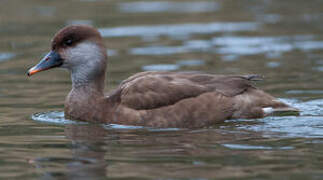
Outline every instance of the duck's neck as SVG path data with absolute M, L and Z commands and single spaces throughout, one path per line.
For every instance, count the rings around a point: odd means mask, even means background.
M 69 68 L 71 73 L 72 87 L 72 91 L 84 90 L 88 90 L 88 96 L 92 93 L 103 95 L 105 83 L 105 79 L 107 60 L 107 55 L 104 48 L 100 48 L 92 43 L 84 43 L 77 46 L 77 49 L 80 49 L 80 55 L 75 58 L 76 60 L 70 62 L 74 65 Z M 85 51 L 90 49 L 90 52 Z
M 82 68 L 75 71 L 72 70 L 71 74 L 72 86 L 72 91 L 79 92 L 77 91 L 82 91 L 87 94 L 91 96 L 94 92 L 97 95 L 102 95 L 102 97 L 104 93 L 105 79 L 105 68 L 103 69 L 98 69 L 96 72 L 90 71 L 86 68 Z M 86 92 L 83 91 L 88 91 Z
M 86 121 L 90 119 L 101 119 L 102 114 L 99 110 L 102 106 L 104 94 L 105 70 L 100 71 L 99 70 L 94 74 L 88 74 L 87 75 L 88 71 L 72 71 L 71 75 L 72 81 L 72 89 L 68 95 L 65 101 L 65 106 L 64 110 L 66 118 L 73 119 L 85 120 Z

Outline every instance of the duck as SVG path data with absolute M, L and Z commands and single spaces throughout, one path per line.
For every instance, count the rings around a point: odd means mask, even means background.
M 39 63 L 28 70 L 27 75 L 31 76 L 39 72 L 54 68 L 65 68 L 71 73 L 72 88 L 65 100 L 64 107 L 64 114 L 66 119 L 78 120 L 96 123 L 114 124 L 140 126 L 158 128 L 202 128 L 212 126 L 233 119 L 251 119 L 262 118 L 278 112 L 287 112 L 298 113 L 298 109 L 288 105 L 253 85 L 253 81 L 263 80 L 261 75 L 220 75 L 196 72 L 168 72 L 152 71 L 140 72 L 121 82 L 119 86 L 107 94 L 104 93 L 108 56 L 102 37 L 97 29 L 88 25 L 68 25 L 57 32 L 51 42 L 51 51 L 41 59 Z

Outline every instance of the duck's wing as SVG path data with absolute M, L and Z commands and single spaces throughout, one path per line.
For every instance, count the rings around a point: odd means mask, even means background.
M 160 72 L 143 72 L 130 77 L 121 83 L 119 89 L 120 104 L 121 104 L 130 108 L 140 110 L 157 108 L 174 104 L 184 99 L 200 96 L 205 93 L 215 91 L 225 96 L 232 97 L 242 93 L 249 88 L 254 88 L 250 81 L 258 80 L 262 77 L 255 75 L 238 76 L 234 75 L 217 75 L 193 73 Z

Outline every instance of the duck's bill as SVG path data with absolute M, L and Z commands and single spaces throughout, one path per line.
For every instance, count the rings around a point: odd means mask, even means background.
M 59 54 L 54 51 L 50 51 L 38 64 L 28 70 L 27 75 L 30 76 L 39 72 L 47 70 L 53 68 L 61 66 L 63 63 L 63 61 Z

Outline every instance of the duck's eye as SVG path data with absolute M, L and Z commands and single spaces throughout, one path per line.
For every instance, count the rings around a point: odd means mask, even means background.
M 71 41 L 73 40 L 69 39 L 67 40 L 63 43 L 67 46 L 71 46 L 73 42 Z

